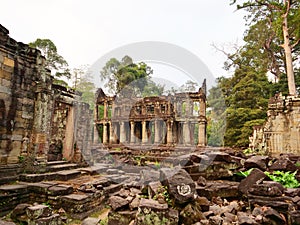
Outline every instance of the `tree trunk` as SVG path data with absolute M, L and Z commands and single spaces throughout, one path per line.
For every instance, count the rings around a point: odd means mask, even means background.
M 283 22 L 282 26 L 283 32 L 284 42 L 283 46 L 285 54 L 286 64 L 286 70 L 288 82 L 289 95 L 294 96 L 296 95 L 296 88 L 294 75 L 293 64 L 292 55 L 292 51 L 289 38 L 288 23 L 287 17 L 288 17 L 289 6 L 288 5 L 287 11 L 283 16 Z

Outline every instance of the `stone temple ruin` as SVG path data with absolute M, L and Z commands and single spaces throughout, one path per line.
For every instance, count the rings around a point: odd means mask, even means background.
M 299 154 L 300 150 L 300 101 L 299 97 L 285 97 L 280 94 L 277 94 L 269 100 L 267 116 L 267 120 L 263 126 L 258 126 L 254 127 L 254 131 L 252 136 L 250 146 L 254 149 L 260 149 L 264 150 L 273 155 L 277 155 L 290 153 Z
M 265 127 L 256 127 L 257 132 L 253 138 L 253 146 L 261 146 L 269 149 L 270 153 L 281 153 L 280 158 L 269 155 L 247 155 L 236 149 L 206 146 L 206 90 L 205 83 L 199 91 L 165 96 L 140 98 L 125 98 L 107 96 L 100 88 L 96 95 L 96 104 L 94 112 L 87 104 L 80 102 L 80 94 L 53 83 L 53 78 L 45 66 L 45 59 L 38 50 L 32 48 L 9 37 L 7 29 L 0 25 L 0 224 L 14 225 L 19 224 L 39 225 L 44 224 L 67 224 L 150 225 L 155 224 L 178 225 L 231 225 L 284 224 L 293 225 L 300 224 L 300 187 L 292 188 L 278 182 L 271 181 L 267 174 L 276 171 L 294 173 L 296 181 L 300 182 L 300 176 L 297 172 L 300 164 L 299 127 L 299 99 L 278 96 L 270 100 L 268 118 Z M 237 174 L 253 169 L 248 177 L 241 177 Z
M 28 154 L 33 155 L 38 162 L 42 162 L 65 159 L 72 160 L 76 158 L 77 152 L 88 148 L 87 144 L 92 134 L 92 122 L 92 114 L 88 105 L 79 101 L 80 95 L 72 90 L 68 90 L 64 87 L 53 84 L 53 79 L 49 70 L 45 69 L 44 58 L 38 50 L 31 48 L 27 45 L 16 41 L 8 36 L 8 30 L 0 25 L 0 135 L 0 165 L 13 164 L 18 163 L 20 158 Z
M 207 122 L 206 115 L 206 103 L 205 82 L 198 92 L 184 93 L 178 93 L 174 95 L 140 98 L 134 99 L 115 96 L 113 97 L 106 96 L 102 89 L 98 89 L 97 96 L 95 114 L 95 120 L 96 128 L 103 144 L 110 146 L 122 145 L 129 146 L 133 148 L 151 146 L 156 145 L 161 147 L 188 146 L 195 145 L 202 146 L 206 146 L 206 126 Z

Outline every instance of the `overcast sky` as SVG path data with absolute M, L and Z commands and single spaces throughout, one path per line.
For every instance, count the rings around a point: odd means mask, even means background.
M 229 5 L 229 0 L 217 0 L 211 1 L 195 0 L 84 0 L 7 0 L 1 2 L 0 23 L 10 31 L 10 36 L 18 41 L 26 43 L 33 41 L 39 38 L 50 38 L 56 45 L 59 52 L 68 62 L 71 67 L 77 67 L 84 64 L 92 65 L 102 56 L 115 49 L 135 42 L 152 41 L 165 42 L 179 46 L 194 54 L 205 63 L 215 77 L 228 74 L 221 68 L 226 58 L 212 47 L 213 43 L 217 45 L 229 45 L 237 42 L 242 43 L 242 38 L 245 27 L 242 12 L 235 12 L 235 7 Z M 159 77 L 165 76 L 172 80 L 184 80 L 179 73 L 175 76 L 174 68 L 163 68 L 153 64 L 154 76 Z

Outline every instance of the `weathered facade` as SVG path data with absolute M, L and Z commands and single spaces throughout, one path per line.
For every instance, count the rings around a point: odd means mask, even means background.
M 270 99 L 268 109 L 268 117 L 267 121 L 264 126 L 264 138 L 266 143 L 266 147 L 269 152 L 274 155 L 277 155 L 281 153 L 294 153 L 299 154 L 300 150 L 300 97 L 284 97 L 278 94 L 274 97 Z
M 0 165 L 18 163 L 21 157 L 29 156 L 34 156 L 36 161 L 44 162 L 52 159 L 56 160 L 64 157 L 68 160 L 72 160 L 77 149 L 84 146 L 83 142 L 89 138 L 85 136 L 91 134 L 87 131 L 91 128 L 88 107 L 76 99 L 80 97 L 75 93 L 60 86 L 53 85 L 53 78 L 50 73 L 45 67 L 45 59 L 38 50 L 30 47 L 9 37 L 9 31 L 0 24 Z M 82 119 L 80 111 L 84 111 L 85 119 Z M 79 124 L 89 124 L 87 127 Z
M 106 145 L 124 145 L 132 148 L 150 145 L 165 146 L 189 146 L 193 145 L 202 146 L 206 146 L 206 126 L 207 122 L 206 115 L 206 103 L 205 82 L 203 86 L 198 92 L 183 93 L 179 93 L 172 95 L 155 97 L 135 98 L 129 98 L 117 96 L 106 96 L 102 89 L 98 89 L 95 113 L 95 121 L 96 127 L 94 136 L 99 135 L 101 140 L 95 140 L 101 142 Z

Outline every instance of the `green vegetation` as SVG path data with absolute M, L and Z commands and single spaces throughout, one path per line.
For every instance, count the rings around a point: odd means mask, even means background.
M 260 1 L 252 0 L 232 0 L 231 4 L 236 5 L 238 10 L 244 10 L 248 13 L 245 17 L 248 27 L 244 34 L 244 42 L 243 46 L 234 46 L 235 51 L 230 53 L 226 52 L 223 48 L 219 51 L 224 52 L 227 57 L 224 67 L 228 72 L 232 72 L 232 77 L 219 77 L 217 80 L 217 85 L 209 91 L 208 102 L 210 108 L 212 108 L 212 113 L 208 114 L 209 118 L 208 135 L 208 141 L 210 145 L 223 145 L 235 147 L 248 147 L 249 143 L 248 135 L 252 134 L 253 126 L 263 125 L 266 119 L 268 103 L 269 98 L 280 92 L 284 95 L 295 95 L 294 86 L 299 87 L 300 83 L 300 65 L 296 63 L 300 55 L 300 28 L 299 24 L 300 20 L 300 1 L 276 1 L 264 0 Z M 225 131 L 224 140 L 220 134 L 220 131 Z M 287 29 L 288 35 L 282 32 Z
M 100 77 L 102 81 L 106 81 L 105 86 L 108 90 L 110 94 L 115 94 L 120 93 L 123 95 L 144 97 L 149 96 L 153 96 L 162 95 L 164 88 L 164 86 L 157 84 L 150 79 L 150 75 L 154 72 L 146 63 L 142 62 L 138 63 L 134 63 L 131 57 L 125 55 L 120 62 L 115 58 L 111 58 L 102 69 L 100 72 Z
M 101 220 L 100 223 L 100 225 L 107 225 L 108 223 L 108 217 L 106 217 L 106 218 Z
M 71 76 L 70 70 L 69 70 L 67 61 L 59 54 L 56 45 L 49 39 L 42 39 L 38 38 L 33 42 L 29 43 L 30 47 L 39 49 L 42 53 L 43 56 L 45 56 L 46 60 L 45 64 L 48 69 L 50 69 L 54 76 L 57 78 L 63 77 L 70 78 Z
M 160 186 L 158 189 L 157 193 L 153 198 L 154 200 L 158 200 L 159 198 L 163 198 L 166 203 L 170 206 L 172 207 L 174 204 L 173 200 L 170 197 L 167 186 Z
M 293 173 L 290 171 L 285 172 L 281 171 L 274 171 L 271 173 L 267 171 L 263 172 L 272 180 L 281 183 L 284 187 L 289 188 L 296 188 L 300 186 L 300 184 L 296 178 L 295 176 L 297 173 L 297 171 L 293 172 Z M 254 168 L 252 168 L 248 170 L 243 172 L 244 171 L 240 171 L 236 173 L 236 175 L 244 177 L 246 177 L 251 173 Z
M 254 168 L 252 168 L 246 171 L 240 171 L 236 173 L 235 174 L 239 176 L 246 177 L 251 173 Z
M 266 171 L 265 174 L 272 180 L 281 183 L 284 187 L 289 188 L 296 188 L 300 186 L 300 184 L 296 178 L 295 179 L 295 175 L 297 174 L 297 171 L 296 171 L 292 173 L 289 171 L 285 172 L 281 171 L 275 171 L 272 173 Z

